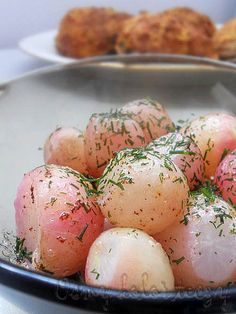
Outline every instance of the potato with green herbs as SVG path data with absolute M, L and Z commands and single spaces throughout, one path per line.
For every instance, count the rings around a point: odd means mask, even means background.
M 102 233 L 94 242 L 90 249 L 86 263 L 85 278 L 87 284 L 95 286 L 123 290 L 150 291 L 154 292 L 174 290 L 174 279 L 169 260 L 166 254 L 159 243 L 145 233 L 137 229 L 125 228 L 114 228 Z
M 191 190 L 195 189 L 198 186 L 203 182 L 204 178 L 204 162 L 199 148 L 190 137 L 181 135 L 182 134 L 175 132 L 177 133 L 170 133 L 159 138 L 160 139 L 155 140 L 148 145 L 148 148 L 160 153 L 165 154 L 175 163 L 184 174 L 188 180 L 188 184 Z
M 68 128 L 64 127 L 63 128 L 59 128 L 54 131 L 48 138 L 45 143 L 44 148 L 44 160 L 46 164 L 54 164 L 63 166 L 67 166 L 71 168 L 84 174 L 88 173 L 87 172 L 87 166 L 85 158 L 84 143 L 84 136 L 82 132 L 76 128 L 72 127 Z
M 38 167 L 25 175 L 18 188 L 15 204 L 16 216 L 16 228 L 18 237 L 25 240 L 24 244 L 28 250 L 33 252 L 33 265 L 35 269 L 52 273 L 57 277 L 63 277 L 71 275 L 84 269 L 85 264 L 88 252 L 91 245 L 96 238 L 103 230 L 103 226 L 104 218 L 101 213 L 95 202 L 94 197 L 89 195 L 93 192 L 93 187 L 89 182 L 85 181 L 83 176 L 69 168 L 52 165 Z
M 99 181 L 98 190 L 99 194 L 97 200 L 103 214 L 112 224 L 121 227 L 125 227 L 138 228 L 152 235 L 163 230 L 181 217 L 187 202 L 189 189 L 186 178 L 178 167 L 166 156 L 156 153 L 150 152 L 142 148 L 128 149 L 119 152 L 114 159 L 112 159 L 105 170 L 103 175 Z
M 154 237 L 163 247 L 166 251 L 170 259 L 177 287 L 196 289 L 210 287 L 212 288 L 226 285 L 230 282 L 236 282 L 236 224 L 235 209 L 227 203 L 212 193 L 206 186 L 200 189 L 200 193 L 196 192 L 189 201 L 189 205 L 182 219 L 174 223 L 163 231 Z
M 121 112 L 127 114 L 135 121 L 140 125 L 144 133 L 145 141 L 146 144 L 150 143 L 153 140 L 158 138 L 174 129 L 174 125 L 169 116 L 167 112 L 163 106 L 157 102 L 151 99 L 147 98 L 148 99 L 142 99 L 133 101 L 127 104 L 121 108 Z
M 214 184 L 217 186 L 220 193 L 223 198 L 230 203 L 235 206 L 236 206 L 236 150 L 233 151 L 233 152 L 224 158 L 218 167 L 215 174 L 214 180 Z
M 222 159 L 226 153 L 231 151 L 236 148 L 236 117 L 233 115 L 219 112 L 221 113 L 211 113 L 205 116 L 201 116 L 190 122 L 185 126 L 181 129 L 181 133 L 189 136 L 193 139 L 200 149 L 204 160 L 205 166 L 205 174 L 208 179 L 214 176 L 217 167 Z
M 130 148 L 134 147 L 145 146 L 145 140 L 143 132 L 139 124 L 132 119 L 127 115 L 123 114 L 119 111 L 114 112 L 95 114 L 92 115 L 88 123 L 85 133 L 85 154 L 88 167 L 88 171 L 91 176 L 98 177 L 102 175 L 103 171 L 111 158 L 113 158 L 115 153 L 126 147 Z

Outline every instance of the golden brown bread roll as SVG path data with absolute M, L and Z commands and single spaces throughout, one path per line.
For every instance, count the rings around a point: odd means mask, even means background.
M 130 17 L 128 13 L 117 12 L 110 8 L 99 8 L 92 7 L 88 8 L 76 8 L 68 12 L 64 17 L 61 22 L 58 34 L 56 38 L 56 46 L 59 52 L 64 55 L 77 58 L 106 54 L 114 51 L 114 47 L 118 31 L 119 31 L 124 21 Z
M 164 11 L 165 15 L 175 16 L 181 20 L 181 19 L 190 24 L 197 30 L 199 30 L 207 35 L 207 36 L 212 37 L 216 31 L 216 29 L 215 25 L 211 19 L 208 16 L 198 12 L 194 11 L 194 10 L 187 7 L 177 7 Z
M 124 23 L 123 28 L 117 39 L 116 50 L 119 53 L 123 53 L 135 51 L 144 53 L 149 52 L 173 53 L 178 54 L 187 54 L 201 56 L 206 56 L 216 58 L 217 56 L 214 49 L 212 37 L 215 31 L 215 27 L 212 21 L 206 16 L 187 8 L 175 8 L 159 14 L 152 14 L 144 12 L 128 20 Z
M 236 18 L 233 19 L 225 23 L 221 29 L 217 31 L 214 37 L 214 42 L 216 50 L 219 54 L 220 58 L 225 59 L 227 59 L 236 58 Z

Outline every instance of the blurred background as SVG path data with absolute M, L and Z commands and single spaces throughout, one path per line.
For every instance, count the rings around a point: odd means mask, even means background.
M 120 10 L 125 10 L 136 14 L 139 10 L 160 11 L 175 6 L 188 6 L 205 13 L 211 17 L 216 23 L 222 23 L 228 19 L 236 15 L 236 0 L 166 0 L 109 0 L 27 0 L 0 0 L 0 48 L 12 47 L 16 46 L 19 40 L 35 33 L 51 29 L 56 29 L 62 16 L 70 9 L 74 7 L 87 6 L 110 6 Z

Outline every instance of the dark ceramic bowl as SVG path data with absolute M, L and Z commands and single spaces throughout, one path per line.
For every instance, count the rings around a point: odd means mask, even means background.
M 128 101 L 147 96 L 155 98 L 165 105 L 174 120 L 189 118 L 193 112 L 196 115 L 218 110 L 230 111 L 236 113 L 236 65 L 198 58 L 180 56 L 150 55 L 135 55 L 97 58 L 84 60 L 78 63 L 67 66 L 56 66 L 30 74 L 8 83 L 0 87 L 0 145 L 1 149 L 0 196 L 0 227 L 3 236 L 6 231 L 13 232 L 15 228 L 13 203 L 17 186 L 21 179 L 22 174 L 43 163 L 41 147 L 49 133 L 58 126 L 78 126 L 83 130 L 89 117 L 92 113 L 118 107 Z M 48 300 L 61 304 L 60 308 L 68 312 L 71 307 L 80 309 L 80 313 L 90 311 L 104 312 L 159 313 L 208 313 L 231 312 L 236 311 L 236 287 L 188 291 L 165 292 L 159 293 L 128 291 L 120 291 L 91 287 L 69 279 L 59 280 L 49 276 L 22 268 L 10 262 L 11 258 L 6 238 L 2 246 L 2 254 L 0 258 L 0 284 L 15 289 L 15 293 L 25 292 L 28 301 L 35 296 Z M 37 308 L 37 302 L 41 299 L 33 299 Z

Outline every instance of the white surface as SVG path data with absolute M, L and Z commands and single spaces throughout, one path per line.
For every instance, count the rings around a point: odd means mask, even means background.
M 58 30 L 51 30 L 49 31 L 33 35 L 28 37 L 24 39 L 19 42 L 19 46 L 22 50 L 30 55 L 34 56 L 43 60 L 50 61 L 54 63 L 68 64 L 78 60 L 72 58 L 66 57 L 61 56 L 57 51 L 55 45 L 55 39 L 57 31 Z
M 236 15 L 236 11 L 235 0 L 179 0 L 167 0 L 163 1 L 153 0 L 149 0 L 145 1 L 141 0 L 130 1 L 124 0 L 52 0 L 46 0 L 0 0 L 0 49 L 9 46 L 16 46 L 20 39 L 50 29 L 57 29 L 62 16 L 71 8 L 81 6 L 89 6 L 93 5 L 98 6 L 111 6 L 121 10 L 126 10 L 132 13 L 135 13 L 141 10 L 160 11 L 173 6 L 191 6 L 195 9 L 203 12 L 211 16 L 214 21 L 220 23 Z
M 40 299 L 36 297 L 27 295 L 23 293 L 4 286 L 0 285 L 0 314 L 59 314 L 91 314 L 93 313 L 83 310 L 79 310 L 75 308 L 71 307 L 66 307 L 53 302 L 49 302 L 43 299 Z M 16 305 L 12 304 L 9 300 L 13 300 L 18 304 Z M 97 313 L 93 312 L 95 314 Z
M 0 285 L 0 313 L 3 314 L 28 314 L 27 312 L 21 309 L 17 306 L 13 304 L 5 298 L 2 296 L 3 292 L 4 289 L 5 291 L 5 287 L 1 287 Z
M 0 49 L 0 83 L 2 83 L 11 79 L 38 68 L 44 67 L 52 64 L 48 62 L 47 62 L 36 59 L 22 52 L 18 49 Z

